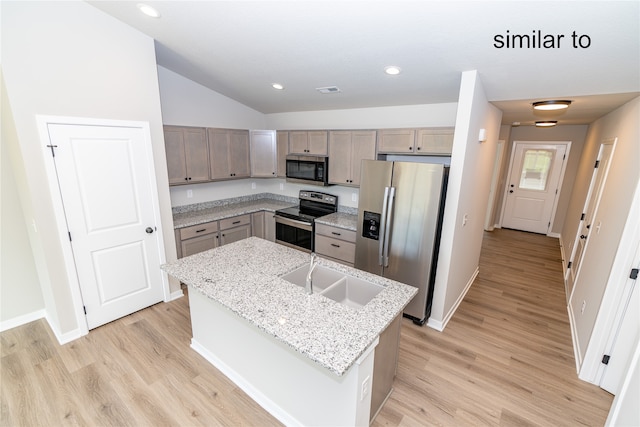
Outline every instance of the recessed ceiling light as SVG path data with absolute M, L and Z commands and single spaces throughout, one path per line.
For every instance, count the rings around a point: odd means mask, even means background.
M 532 105 L 534 109 L 547 111 L 565 109 L 569 107 L 572 101 L 566 100 L 549 100 L 547 101 L 542 101 L 534 102 Z
M 279 90 L 283 90 L 284 88 L 285 87 L 281 84 L 277 83 L 273 83 L 272 86 L 275 89 Z
M 535 124 L 536 127 L 552 127 L 557 125 L 557 121 L 536 121 Z
M 141 3 L 140 2 L 137 6 L 142 13 L 150 17 L 157 18 L 161 16 L 159 12 L 154 8 L 148 5 Z
M 388 66 L 384 68 L 385 73 L 391 75 L 396 75 L 400 74 L 401 70 L 399 67 L 395 66 Z

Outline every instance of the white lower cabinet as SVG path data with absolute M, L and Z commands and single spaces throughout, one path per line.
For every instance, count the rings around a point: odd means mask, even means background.
M 355 251 L 356 231 L 349 230 L 324 224 L 316 224 L 315 229 L 315 252 L 319 255 L 353 267 L 355 260 Z

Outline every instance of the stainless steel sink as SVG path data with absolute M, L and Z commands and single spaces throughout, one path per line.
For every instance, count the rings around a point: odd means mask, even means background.
M 383 287 L 331 269 L 323 266 L 318 265 L 313 272 L 312 277 L 313 289 L 314 293 L 318 293 L 341 304 L 354 308 L 360 308 L 364 306 L 380 292 L 385 288 Z M 304 288 L 309 267 L 306 265 L 282 276 L 280 278 Z
M 320 265 L 317 265 L 312 274 L 313 293 L 318 293 L 336 282 L 345 276 L 344 274 Z M 306 277 L 309 270 L 308 264 L 280 277 L 289 282 L 302 287 L 305 287 Z
M 342 304 L 355 308 L 359 308 L 364 306 L 379 293 L 384 289 L 383 287 L 351 276 L 345 276 L 321 293 L 324 296 Z

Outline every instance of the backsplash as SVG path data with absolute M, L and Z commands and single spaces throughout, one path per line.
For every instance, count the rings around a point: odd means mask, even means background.
M 272 193 L 260 193 L 256 194 L 242 196 L 212 201 L 173 207 L 172 212 L 173 215 L 187 212 L 192 212 L 212 208 L 245 202 L 256 201 L 262 199 L 268 199 L 280 201 L 296 205 L 300 202 L 298 198 Z M 353 207 L 338 205 L 338 212 L 355 215 L 358 213 L 358 209 Z

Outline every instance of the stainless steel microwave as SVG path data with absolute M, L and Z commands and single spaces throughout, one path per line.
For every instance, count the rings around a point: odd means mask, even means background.
M 286 157 L 286 177 L 287 181 L 324 186 L 328 186 L 328 157 L 324 156 L 295 156 L 291 155 Z

